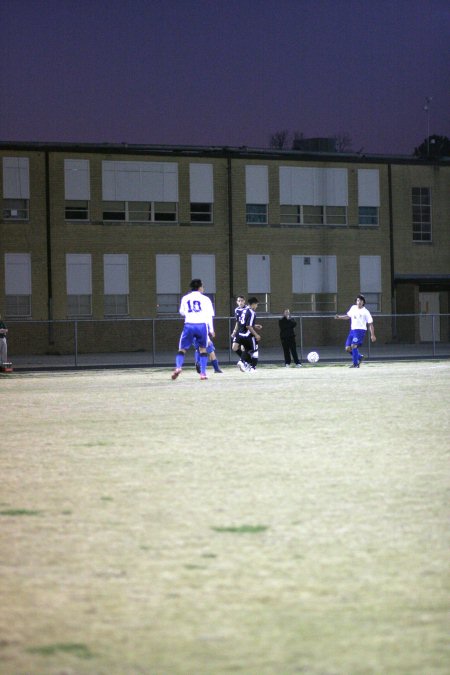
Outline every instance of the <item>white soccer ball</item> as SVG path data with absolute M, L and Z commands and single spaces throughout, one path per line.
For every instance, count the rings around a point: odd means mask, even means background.
M 313 364 L 318 362 L 319 360 L 319 354 L 315 351 L 310 351 L 312 352 L 308 353 L 307 358 L 308 362 Z

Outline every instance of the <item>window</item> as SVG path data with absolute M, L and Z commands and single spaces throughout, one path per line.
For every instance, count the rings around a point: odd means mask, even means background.
M 104 296 L 104 312 L 105 316 L 126 316 L 129 314 L 128 299 L 128 295 L 118 294 L 115 295 L 109 294 Z
M 319 313 L 336 312 L 337 304 L 337 261 L 336 256 L 301 255 L 292 257 L 292 290 L 294 298 L 294 308 L 301 312 L 315 312 Z
M 346 225 L 347 221 L 347 211 L 346 207 L 336 206 L 325 206 L 325 223 L 328 225 Z
M 191 259 L 191 279 L 200 278 L 203 283 L 205 294 L 209 296 L 214 305 L 215 300 L 214 295 L 216 292 L 216 260 L 214 254 L 192 254 Z
M 66 254 L 66 277 L 67 299 L 67 310 L 68 316 L 75 317 L 84 317 L 92 315 L 92 281 L 91 258 L 91 254 Z
M 181 286 L 180 275 L 180 256 L 177 254 L 156 254 L 156 280 L 157 302 L 157 308 L 158 314 L 174 314 L 178 313 L 181 294 L 180 291 Z
M 29 178 L 29 162 L 28 158 L 20 157 L 3 157 L 3 195 L 2 212 L 4 220 L 28 220 L 29 216 L 29 201 L 30 197 Z
M 177 222 L 177 204 L 173 202 L 156 202 L 152 203 L 153 211 L 152 222 Z
M 103 222 L 123 222 L 144 223 L 173 222 L 177 222 L 177 203 L 173 202 L 156 202 L 108 201 L 103 203 Z
M 300 313 L 335 313 L 337 310 L 337 294 L 317 293 L 312 293 L 308 294 L 293 294 L 293 306 L 294 310 Z
M 247 165 L 245 168 L 246 192 L 246 223 L 252 225 L 263 225 L 268 223 L 268 207 L 269 199 L 268 176 L 268 166 L 264 165 Z
M 5 316 L 11 318 L 27 318 L 31 317 L 31 257 L 29 253 L 7 253 L 5 256 Z
M 125 202 L 103 202 L 103 221 L 107 222 L 122 221 L 126 220 L 125 206 Z
M 213 181 L 213 164 L 191 163 L 189 166 L 190 190 L 190 221 L 193 223 L 213 223 L 213 218 L 214 188 Z
M 413 242 L 432 242 L 431 216 L 431 192 L 430 188 L 412 188 L 412 211 L 413 233 Z
M 347 222 L 347 211 L 346 207 L 334 206 L 293 205 L 292 205 L 281 205 L 280 210 L 281 224 L 287 226 L 310 225 L 345 225 Z
M 65 220 L 70 221 L 76 220 L 89 221 L 89 202 L 84 200 L 66 200 L 65 205 Z
M 104 279 L 104 314 L 107 316 L 126 316 L 129 312 L 128 300 L 129 296 L 128 254 L 105 254 L 103 257 Z
M 158 314 L 177 314 L 179 309 L 181 296 L 178 294 L 157 294 L 157 310 Z
M 72 294 L 67 296 L 67 308 L 68 316 L 73 317 L 86 317 L 92 315 L 91 300 L 91 295 L 81 295 L 83 294 L 75 295 Z
M 263 204 L 246 204 L 246 224 L 267 224 L 267 205 Z
M 247 271 L 248 297 L 252 296 L 256 296 L 259 301 L 258 312 L 262 313 L 270 311 L 271 276 L 270 271 L 270 255 L 247 255 Z
M 28 200 L 22 199 L 3 199 L 3 220 L 28 220 L 29 216 L 29 204 Z
M 381 312 L 381 293 L 382 289 L 381 270 L 381 256 L 375 255 L 360 256 L 360 287 L 361 293 L 365 296 L 367 309 L 371 312 Z
M 379 181 L 379 169 L 358 169 L 357 173 L 358 193 L 358 199 L 359 225 L 368 226 L 379 225 L 380 192 Z
M 90 184 L 90 167 L 89 160 L 79 159 L 64 159 L 65 210 L 65 219 L 69 221 L 74 220 L 78 220 L 89 221 Z
M 6 295 L 5 302 L 5 316 L 8 318 L 31 318 L 31 295 Z
M 378 225 L 379 221 L 378 212 L 379 211 L 378 207 L 360 206 L 358 212 L 359 210 L 359 225 Z
M 191 202 L 190 207 L 190 221 L 194 223 L 212 223 L 213 219 L 212 212 L 212 203 L 207 203 Z

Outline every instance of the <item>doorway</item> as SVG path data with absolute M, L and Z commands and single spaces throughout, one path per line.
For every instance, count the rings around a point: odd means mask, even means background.
M 420 323 L 420 342 L 433 342 L 433 317 L 427 315 L 440 314 L 439 292 L 419 292 L 419 299 Z M 439 317 L 434 317 L 434 337 L 435 341 L 440 341 L 440 322 Z

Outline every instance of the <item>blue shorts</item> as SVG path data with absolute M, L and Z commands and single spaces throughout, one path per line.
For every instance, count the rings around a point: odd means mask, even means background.
M 210 339 L 209 341 L 206 350 L 206 354 L 210 354 L 215 351 L 215 347 L 212 341 Z M 199 344 L 197 338 L 194 338 L 192 345 L 195 350 L 198 350 Z
M 360 346 L 363 344 L 367 331 L 363 329 L 354 329 L 350 331 L 345 344 L 346 347 L 355 346 Z
M 179 350 L 188 350 L 193 344 L 196 339 L 196 348 L 201 347 L 207 347 L 208 339 L 208 332 L 206 324 L 201 324 L 185 323 L 179 342 Z

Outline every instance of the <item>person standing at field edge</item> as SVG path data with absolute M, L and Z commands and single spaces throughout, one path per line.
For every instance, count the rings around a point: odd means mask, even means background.
M 291 355 L 297 367 L 301 367 L 301 363 L 297 352 L 295 330 L 296 322 L 290 315 L 290 309 L 285 309 L 282 317 L 279 321 L 280 338 L 284 354 L 285 366 L 289 367 L 291 363 Z
M 353 304 L 345 315 L 336 314 L 334 319 L 351 320 L 351 328 L 346 341 L 345 348 L 351 355 L 353 363 L 350 367 L 359 369 L 361 360 L 365 357 L 359 351 L 358 347 L 362 346 L 367 330 L 367 325 L 369 328 L 372 342 L 376 341 L 372 316 L 369 311 L 365 308 L 365 298 L 361 293 L 356 298 L 354 306 Z
M 0 315 L 0 365 L 7 363 L 7 337 L 8 330 L 5 324 L 2 320 L 1 313 Z
M 176 365 L 171 377 L 173 381 L 181 374 L 186 352 L 192 345 L 196 338 L 199 351 L 200 369 L 200 380 L 207 380 L 206 369 L 208 356 L 207 355 L 208 336 L 215 338 L 213 323 L 214 311 L 211 300 L 204 293 L 203 282 L 199 279 L 193 279 L 190 283 L 191 292 L 182 297 L 180 305 L 179 312 L 185 319 L 184 327 L 179 340 L 179 348 L 176 357 Z

